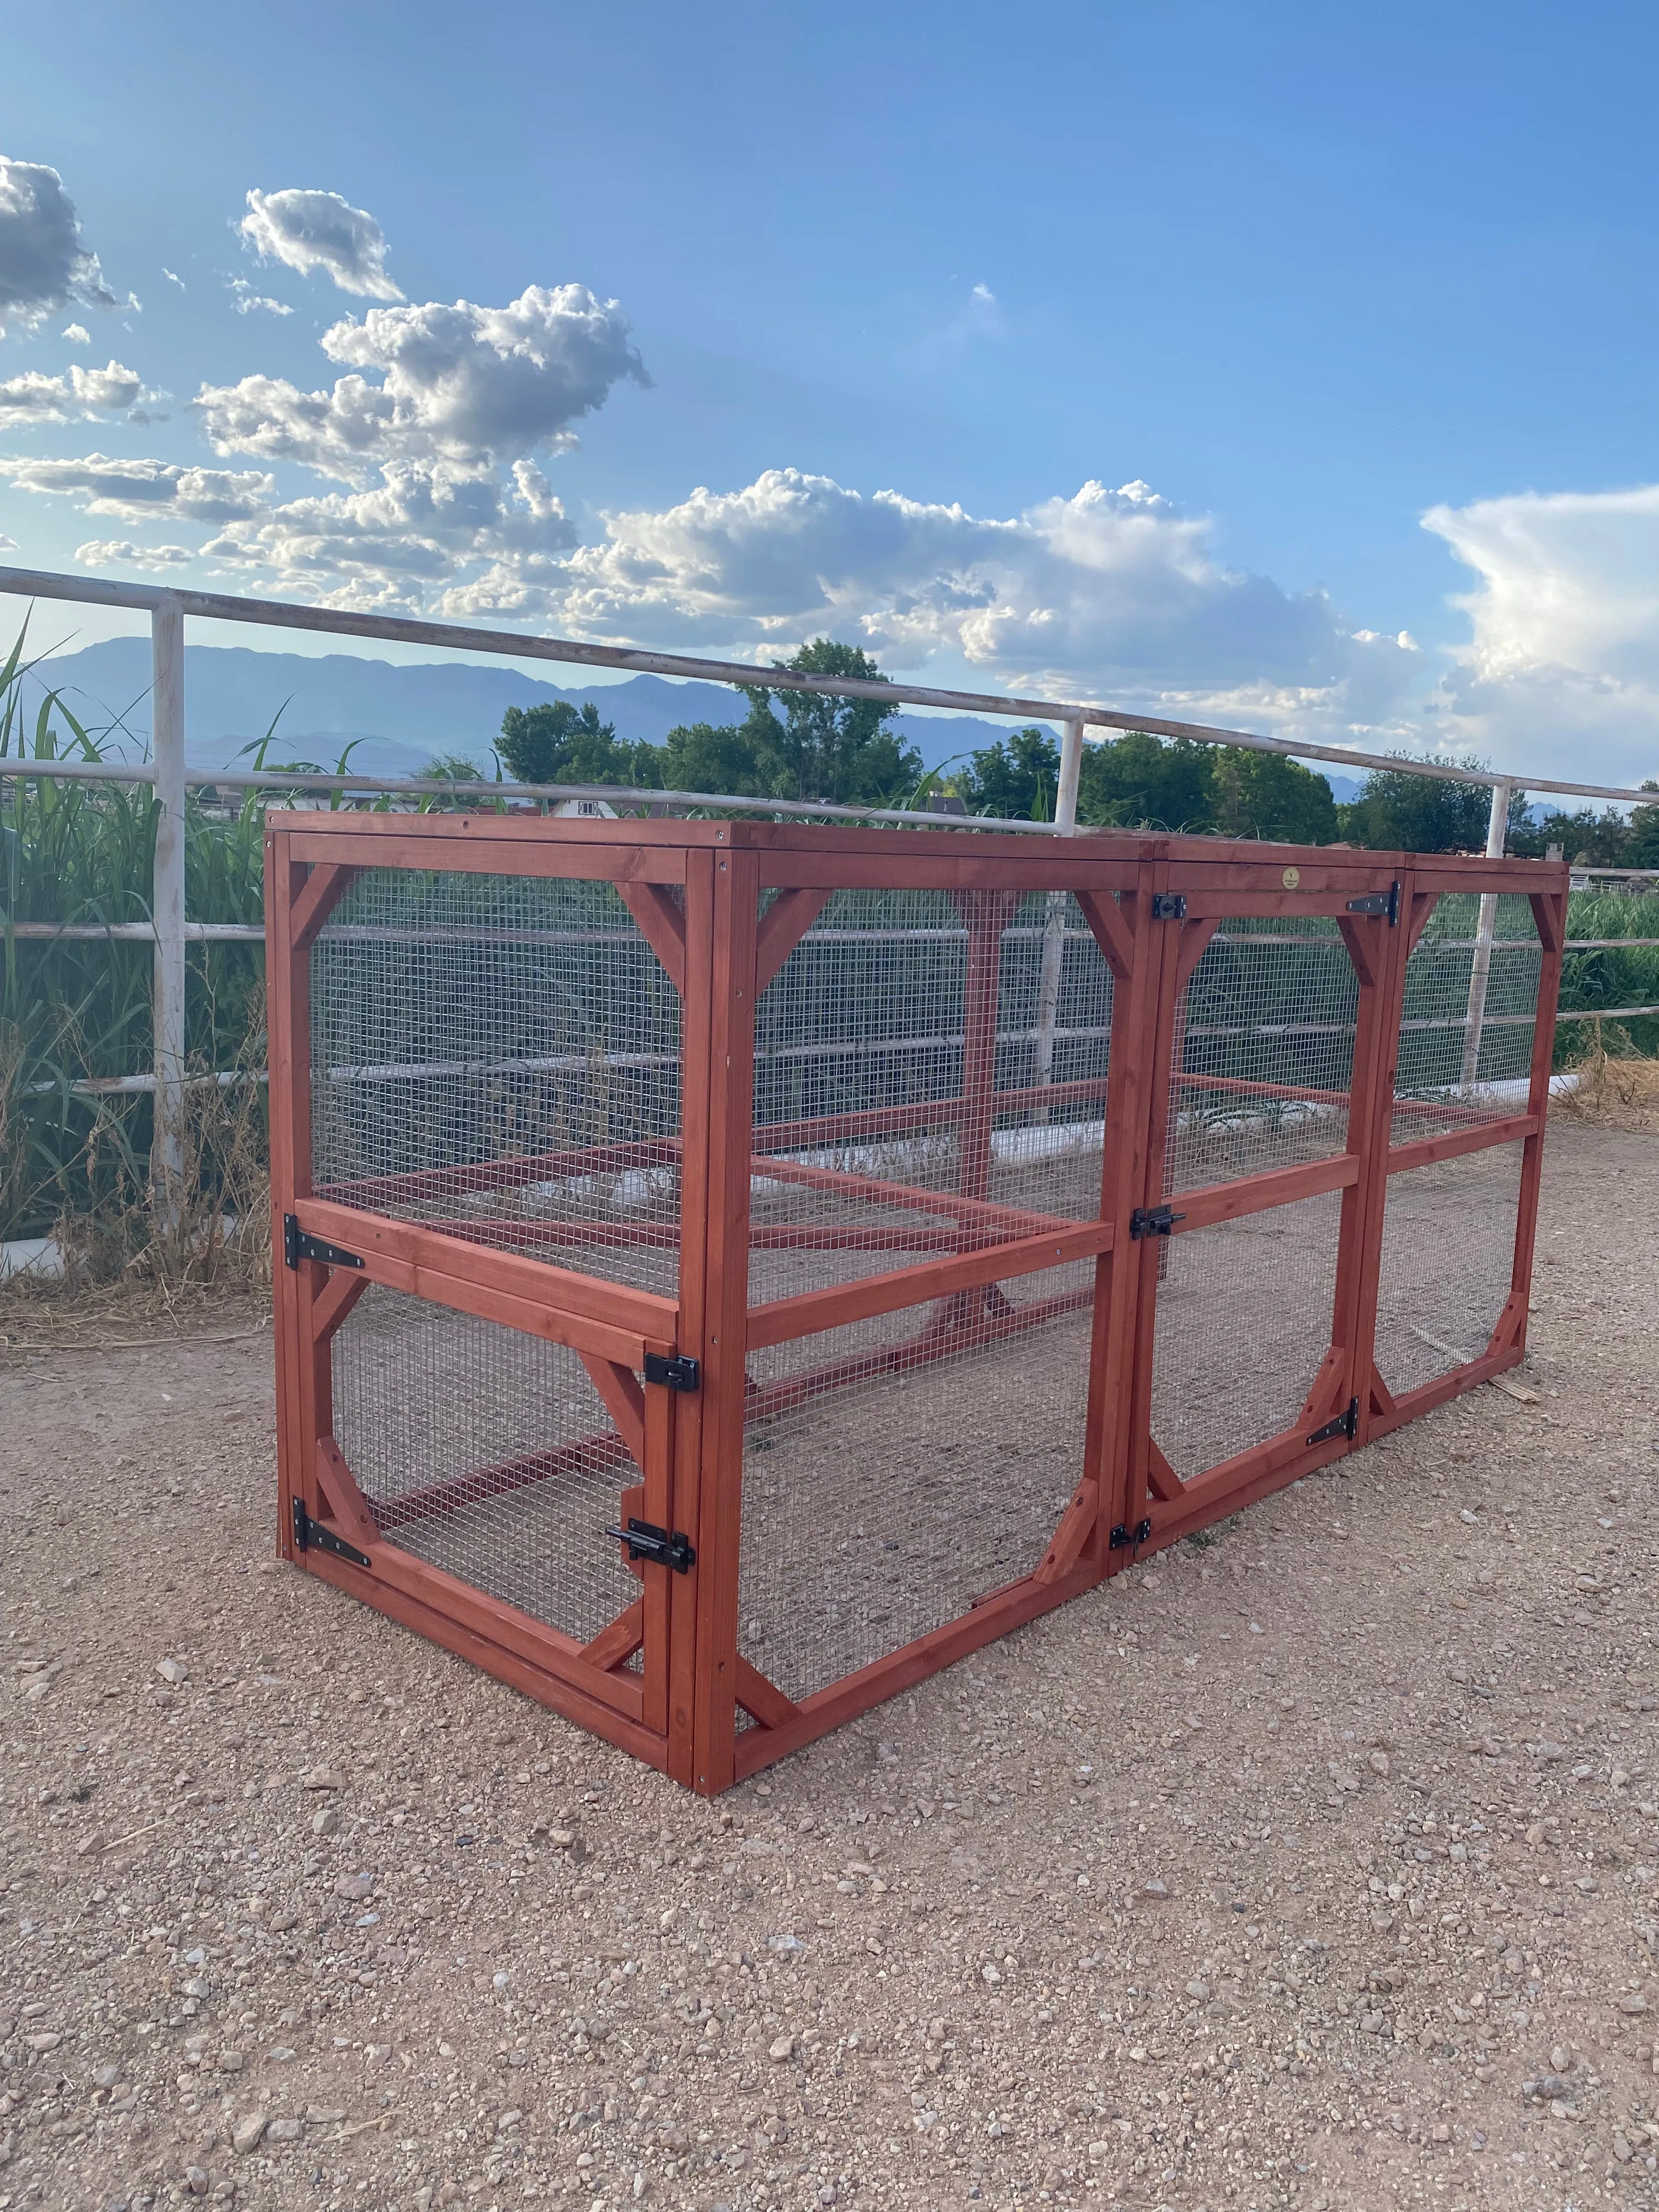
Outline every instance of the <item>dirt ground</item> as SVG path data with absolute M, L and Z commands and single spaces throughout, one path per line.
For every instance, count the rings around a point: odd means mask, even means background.
M 702 1802 L 274 1559 L 269 1340 L 99 1353 L 7 1354 L 0 1372 L 0 2207 L 149 2208 L 198 2197 L 256 2207 L 502 2208 L 530 2202 L 696 2208 L 1093 2204 L 1178 2208 L 1576 2207 L 1659 2202 L 1659 1752 L 1653 1566 L 1659 1467 L 1659 1138 L 1559 1127 L 1551 1133 L 1530 1368 L 1538 1407 L 1484 1389 L 1024 1631 L 715 1804 Z

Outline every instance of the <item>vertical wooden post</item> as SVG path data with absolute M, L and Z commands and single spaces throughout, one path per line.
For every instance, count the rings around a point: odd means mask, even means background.
M 688 852 L 684 894 L 685 973 L 682 1006 L 682 1149 L 678 1349 L 708 1364 L 706 1310 L 708 1260 L 713 948 L 714 852 L 695 848 Z M 672 1576 L 668 1664 L 667 1771 L 687 1789 L 696 1787 L 696 1692 L 703 1564 L 700 1513 L 702 1419 L 706 1392 L 673 1394 L 673 1500 L 669 1526 L 693 1534 L 700 1559 L 688 1574 Z
M 1564 961 L 1568 895 L 1565 888 L 1557 893 L 1534 895 L 1531 903 L 1541 944 L 1537 1017 L 1530 1070 L 1528 1111 L 1537 1117 L 1537 1129 L 1523 1140 L 1516 1252 L 1510 1308 L 1507 1316 L 1514 1340 L 1524 1352 L 1541 1176 L 1541 1158 L 1548 1108 L 1559 986 Z
M 1342 1356 L 1345 1381 L 1339 1403 L 1345 1407 L 1352 1397 L 1366 1401 L 1370 1355 L 1362 1359 L 1359 1349 L 1367 1276 L 1368 1232 L 1376 1181 L 1386 1178 L 1388 1128 L 1378 1129 L 1379 1091 L 1387 1089 L 1391 1106 L 1393 1059 L 1388 1027 L 1395 945 L 1403 931 L 1386 919 L 1339 917 L 1340 931 L 1358 982 L 1354 1045 L 1349 1083 L 1346 1152 L 1358 1162 L 1358 1178 L 1342 1192 L 1338 1232 L 1339 1246 L 1332 1320 L 1331 1348 Z
M 1109 1530 L 1141 1515 L 1145 1469 L 1139 1467 L 1142 1489 L 1132 1497 L 1133 1425 L 1125 1414 L 1134 1385 L 1141 1246 L 1130 1237 L 1130 1214 L 1140 1204 L 1146 1175 L 1153 1032 L 1157 1023 L 1161 953 L 1165 933 L 1150 922 L 1152 867 L 1143 863 L 1133 890 L 1126 893 L 1120 905 L 1133 930 L 1133 957 L 1127 973 L 1115 972 L 1103 1154 L 1102 1214 L 1114 1222 L 1114 1248 L 1097 1262 L 1091 1346 L 1085 1470 L 1099 1482 L 1101 1503 L 1088 1556 L 1101 1577 L 1110 1568 Z
M 176 1235 L 184 1211 L 185 1034 L 184 617 L 179 600 L 168 594 L 152 611 L 152 743 L 156 810 L 152 901 L 155 940 L 153 1003 L 155 1094 L 150 1172 L 150 1203 L 156 1226 L 166 1236 Z
M 1408 869 L 1401 878 L 1397 925 L 1386 933 L 1382 956 L 1383 969 L 1376 1005 L 1377 1036 L 1370 1100 L 1363 1113 L 1357 1095 L 1350 1103 L 1350 1149 L 1353 1149 L 1355 1121 L 1360 1123 L 1360 1141 L 1369 1158 L 1368 1194 L 1358 1228 L 1356 1251 L 1357 1292 L 1353 1316 L 1353 1392 L 1359 1401 L 1353 1444 L 1356 1449 L 1367 1441 L 1377 1416 L 1371 1393 L 1376 1370 L 1376 1334 L 1399 1056 L 1417 887 L 1415 873 Z
M 754 990 L 759 883 L 755 852 L 717 850 L 713 858 L 707 1158 L 708 1247 L 704 1290 L 696 1583 L 696 1652 L 694 1689 L 694 1786 L 703 1794 L 718 1794 L 734 1779 L 737 1644 L 744 1452 L 750 1191 L 753 1139 Z
M 288 836 L 268 819 L 264 842 L 266 971 L 272 1259 L 279 1487 L 278 1549 L 294 1559 L 292 1500 L 300 1496 L 313 1510 L 316 1499 L 308 1488 L 311 1451 L 305 1441 L 301 1382 L 308 1335 L 308 1315 L 301 1316 L 300 1274 L 283 1265 L 283 1218 L 296 1197 L 309 1192 L 309 1000 L 307 957 L 293 953 L 292 902 L 303 872 L 289 858 Z
M 1172 1093 L 1171 1068 L 1176 1000 L 1182 991 L 1180 928 L 1152 922 L 1152 901 L 1170 879 L 1167 863 L 1142 863 L 1136 896 L 1143 941 L 1136 970 L 1144 977 L 1142 1012 L 1128 1047 L 1143 1066 L 1139 1162 L 1132 1173 L 1127 1164 L 1117 1234 L 1117 1252 L 1123 1262 L 1124 1330 L 1133 1351 L 1118 1402 L 1126 1432 L 1120 1519 L 1133 1527 L 1145 1514 L 1148 1489 L 1158 1282 L 1164 1239 L 1131 1239 L 1129 1216 L 1134 1208 L 1156 1205 L 1161 1198 Z M 1120 1553 L 1119 1564 L 1129 1565 L 1132 1553 Z

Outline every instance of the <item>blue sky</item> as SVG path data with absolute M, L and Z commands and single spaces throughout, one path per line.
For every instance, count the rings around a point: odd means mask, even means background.
M 10 203 L 0 190 L 0 525 L 23 559 L 766 659 L 821 628 L 865 641 L 890 671 L 933 683 L 1044 689 L 1329 741 L 1474 750 L 1506 766 L 1631 781 L 1659 771 L 1659 465 L 1656 465 L 1654 23 L 1638 8 L 1199 6 L 505 6 L 458 18 L 418 2 L 401 9 L 76 7 L 18 16 L 9 27 Z M 112 305 L 82 264 L 57 306 L 31 305 L 27 225 L 50 217 L 39 168 L 56 170 Z M 317 260 L 313 193 L 361 216 L 344 259 Z

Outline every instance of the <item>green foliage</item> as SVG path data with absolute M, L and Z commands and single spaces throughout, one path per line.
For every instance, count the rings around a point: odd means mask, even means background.
M 914 787 L 923 771 L 921 756 L 884 727 L 896 712 L 895 706 L 875 700 L 745 686 L 750 712 L 740 736 L 752 748 L 757 793 L 794 799 L 821 799 L 841 804 L 883 805 Z M 883 681 L 877 662 L 858 648 L 822 637 L 810 642 L 778 666 L 793 672 Z
M 1421 776 L 1402 770 L 1375 770 L 1367 776 L 1360 797 L 1337 810 L 1340 834 L 1346 842 L 1374 849 L 1433 853 L 1484 852 L 1491 805 L 1489 786 Z M 1526 826 L 1526 795 L 1518 790 L 1510 798 L 1510 829 L 1518 833 Z M 1484 770 L 1485 763 L 1471 757 L 1443 764 Z
M 659 781 L 661 788 L 720 794 L 758 795 L 762 788 L 757 749 L 745 726 L 716 726 L 702 722 L 671 729 L 660 754 Z
M 1049 732 L 1038 726 L 1027 726 L 969 756 L 969 767 L 949 780 L 949 787 L 964 799 L 970 812 L 1008 819 L 1051 820 L 1054 817 L 1060 762 L 1060 745 Z
M 1564 961 L 1560 1002 L 1565 1009 L 1659 1005 L 1659 945 L 1625 945 L 1566 951 Z M 1571 892 L 1569 898 L 1566 935 L 1570 940 L 1659 938 L 1659 891 L 1637 895 L 1609 888 Z M 1590 1024 L 1575 1021 L 1562 1023 L 1557 1031 L 1556 1064 L 1575 1058 L 1586 1044 Z M 1649 1017 L 1625 1024 L 1636 1050 L 1645 1054 L 1659 1054 L 1659 1017 Z
M 1079 778 L 1079 819 L 1091 824 L 1166 832 L 1200 832 L 1211 826 L 1212 749 L 1190 740 L 1165 741 L 1145 732 L 1133 731 L 1097 745 L 1085 744 Z
M 1227 836 L 1313 844 L 1334 843 L 1337 835 L 1337 811 L 1328 779 L 1286 756 L 1229 747 L 1216 750 L 1212 765 L 1210 807 L 1212 827 Z
M 1659 803 L 1633 808 L 1630 819 L 1630 845 L 1626 863 L 1637 866 L 1659 868 Z M 1659 792 L 1659 781 L 1650 778 L 1642 782 L 1641 789 Z
M 560 699 L 529 708 L 508 708 L 503 717 L 499 755 L 514 780 L 532 784 L 583 784 L 631 787 L 659 781 L 653 771 L 657 749 L 618 741 L 613 724 L 602 720 L 598 708 L 591 700 L 578 706 Z

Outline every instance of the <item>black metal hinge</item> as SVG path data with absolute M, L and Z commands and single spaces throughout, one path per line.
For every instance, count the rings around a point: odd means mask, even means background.
M 1348 901 L 1346 910 L 1350 914 L 1366 916 L 1387 915 L 1390 927 L 1397 926 L 1400 910 L 1401 884 L 1396 879 L 1387 891 L 1365 895 Z
M 1151 906 L 1152 919 L 1162 921 L 1182 921 L 1187 917 L 1187 901 L 1184 895 L 1177 893 L 1158 893 L 1152 896 Z
M 670 1533 L 666 1528 L 630 1517 L 625 1528 L 608 1528 L 602 1533 L 627 1545 L 630 1560 L 647 1560 L 667 1565 L 683 1574 L 696 1564 L 696 1553 L 687 1537 L 681 1532 Z
M 301 1498 L 296 1496 L 292 1502 L 294 1537 L 296 1547 L 301 1553 L 316 1548 L 343 1559 L 363 1568 L 371 1567 L 370 1558 L 309 1515 Z
M 1110 1529 L 1108 1548 L 1114 1550 L 1136 1547 L 1149 1540 L 1152 1533 L 1151 1517 L 1145 1517 L 1132 1527 L 1121 1524 Z
M 1130 1231 L 1132 1240 L 1154 1237 L 1167 1237 L 1172 1234 L 1174 1224 L 1187 1218 L 1183 1212 L 1175 1212 L 1166 1204 L 1151 1209 L 1139 1208 L 1133 1210 L 1130 1219 Z
M 1358 1399 L 1352 1398 L 1345 1411 L 1308 1436 L 1304 1441 L 1309 1445 L 1319 1443 L 1341 1435 L 1352 1441 L 1356 1432 L 1359 1407 Z
M 283 1218 L 283 1257 L 286 1267 L 295 1271 L 303 1259 L 333 1267 L 362 1267 L 365 1262 L 361 1255 L 336 1246 L 302 1230 L 295 1215 L 285 1212 Z
M 645 1382 L 682 1392 L 696 1392 L 700 1387 L 700 1363 L 696 1358 L 687 1356 L 667 1356 L 647 1353 L 644 1364 Z

